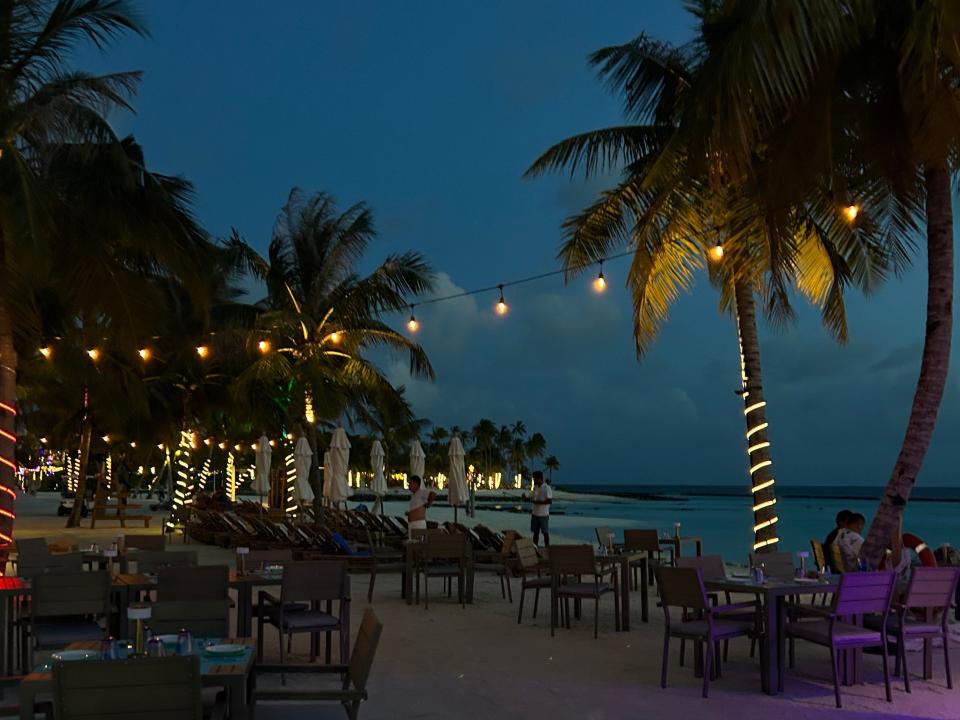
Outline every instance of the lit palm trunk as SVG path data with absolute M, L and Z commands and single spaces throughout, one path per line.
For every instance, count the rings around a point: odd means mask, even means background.
M 12 323 L 5 299 L 0 294 L 0 547 L 13 542 L 13 535 L 16 476 L 15 454 L 16 440 L 16 378 L 17 356 L 14 344 Z
M 84 410 L 81 429 L 80 445 L 78 454 L 77 469 L 76 495 L 72 511 L 67 521 L 66 528 L 80 527 L 83 506 L 87 488 L 87 469 L 89 462 L 90 448 L 92 437 L 92 420 L 89 405 L 89 392 L 85 389 L 83 402 Z
M 746 423 L 746 439 L 751 482 L 754 522 L 754 550 L 761 552 L 774 552 L 778 543 L 776 503 L 768 427 L 766 418 L 754 300 L 752 288 L 741 281 L 735 287 L 736 315 L 740 345 L 742 393 Z

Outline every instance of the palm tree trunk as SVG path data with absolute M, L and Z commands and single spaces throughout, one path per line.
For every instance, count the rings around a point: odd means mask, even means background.
M 945 162 L 926 169 L 924 176 L 926 189 L 928 284 L 927 313 L 924 344 L 920 372 L 904 439 L 891 476 L 861 552 L 864 559 L 873 566 L 878 566 L 891 539 L 897 531 L 901 517 L 931 441 L 948 374 L 952 328 L 953 275 L 953 235 L 950 178 Z
M 754 528 L 754 550 L 760 552 L 775 552 L 777 547 L 777 536 L 774 482 L 763 391 L 760 356 L 753 291 L 752 285 L 740 281 L 735 287 L 736 314 L 741 358 L 742 394 L 747 431 L 747 447 L 753 502 Z
M 13 324 L 3 292 L 0 290 L 0 404 L 0 478 L 0 546 L 13 543 L 14 509 L 16 496 L 17 476 L 15 471 L 16 425 L 16 408 L 17 398 L 16 377 L 18 360 L 14 343 Z M 2 276 L 3 262 L 2 236 L 0 239 L 0 276 Z
M 85 389 L 84 394 L 84 406 L 78 462 L 78 473 L 75 500 L 71 513 L 67 521 L 66 528 L 74 528 L 80 526 L 84 501 L 86 495 L 87 473 L 92 435 L 92 420 L 89 408 L 89 396 Z M 95 506 L 90 512 L 96 512 Z M 94 498 L 94 506 L 96 503 L 96 498 Z

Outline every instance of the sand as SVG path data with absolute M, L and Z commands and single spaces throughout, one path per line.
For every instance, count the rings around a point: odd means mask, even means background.
M 946 690 L 941 652 L 936 653 L 933 681 L 914 680 L 910 696 L 904 692 L 902 682 L 894 678 L 894 702 L 884 701 L 879 657 L 865 657 L 866 684 L 843 689 L 844 710 L 835 710 L 827 650 L 798 642 L 798 667 L 787 674 L 784 694 L 772 697 L 761 694 L 758 666 L 748 658 L 748 640 L 734 641 L 721 679 L 712 684 L 709 700 L 702 699 L 690 665 L 679 667 L 676 641 L 671 655 L 667 690 L 658 686 L 663 625 L 661 611 L 653 605 L 650 624 L 640 623 L 639 597 L 634 595 L 631 631 L 615 633 L 611 597 L 601 605 L 600 638 L 594 641 L 592 603 L 585 608 L 583 618 L 550 638 L 548 606 L 543 602 L 536 620 L 529 617 L 532 605 L 528 596 L 522 623 L 517 625 L 518 582 L 514 581 L 514 604 L 501 598 L 498 580 L 489 575 L 478 575 L 475 602 L 464 609 L 454 600 L 432 596 L 430 609 L 407 605 L 400 599 L 398 575 L 379 576 L 372 606 L 386 627 L 369 684 L 370 699 L 360 713 L 365 720 L 404 718 L 432 719 L 541 718 L 731 718 L 737 720 L 783 718 L 960 718 L 960 690 Z M 18 505 L 18 536 L 60 535 L 63 522 L 51 514 L 56 500 L 30 497 Z M 258 707 L 257 719 L 344 718 L 339 706 Z M 233 563 L 233 551 L 194 544 L 182 546 L 177 538 L 173 548 L 198 549 L 203 563 Z M 525 530 L 525 516 L 482 511 L 475 520 L 495 527 L 512 526 Z M 357 626 L 366 604 L 366 575 L 354 578 L 353 627 Z M 108 542 L 117 531 L 113 528 L 71 531 L 83 543 Z M 267 658 L 278 660 L 276 632 L 267 631 Z M 295 640 L 294 654 L 306 652 L 306 639 Z M 449 509 L 435 508 L 431 517 L 442 521 Z M 908 657 L 915 671 L 921 664 L 918 652 Z M 960 655 L 954 646 L 954 666 L 960 665 Z

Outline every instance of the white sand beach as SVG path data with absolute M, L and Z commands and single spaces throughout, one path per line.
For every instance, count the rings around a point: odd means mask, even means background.
M 367 720 L 462 718 L 466 720 L 497 718 L 525 720 L 544 718 L 723 718 L 768 720 L 772 717 L 809 718 L 957 718 L 957 692 L 945 689 L 942 652 L 936 651 L 933 681 L 914 680 L 910 696 L 904 692 L 901 680 L 893 678 L 894 702 L 885 703 L 879 657 L 865 657 L 865 684 L 843 689 L 844 710 L 835 710 L 827 650 L 799 643 L 797 668 L 787 674 L 783 695 L 762 695 L 757 664 L 748 657 L 748 640 L 733 641 L 723 677 L 712 684 L 709 699 L 700 698 L 700 681 L 694 678 L 689 658 L 685 667 L 678 666 L 678 643 L 674 642 L 667 689 L 658 687 L 663 624 L 661 612 L 652 601 L 650 623 L 641 623 L 639 597 L 633 593 L 631 631 L 615 633 L 611 598 L 601 604 L 600 639 L 593 640 L 592 604 L 586 604 L 583 618 L 550 638 L 548 605 L 543 597 L 537 619 L 530 619 L 532 604 L 528 596 L 522 623 L 517 624 L 518 583 L 514 581 L 514 604 L 501 598 L 499 584 L 493 576 L 478 574 L 475 602 L 464 609 L 455 601 L 433 595 L 429 610 L 401 601 L 399 575 L 378 576 L 373 608 L 385 626 L 369 685 L 370 698 L 360 713 Z M 55 497 L 23 497 L 18 505 L 17 535 L 55 537 L 64 533 L 63 519 L 54 516 Z M 340 706 L 257 706 L 257 720 L 343 718 Z M 203 564 L 234 563 L 234 551 L 192 543 L 184 547 L 176 537 L 170 549 L 197 549 Z M 515 526 L 523 532 L 526 516 L 483 510 L 475 520 L 494 527 Z M 108 542 L 119 532 L 115 526 L 69 531 L 83 544 Z M 353 579 L 353 628 L 357 627 L 366 603 L 366 575 Z M 278 660 L 277 635 L 272 629 L 266 634 L 268 659 Z M 306 661 L 306 638 L 294 642 L 294 654 Z M 448 508 L 436 508 L 431 515 L 440 521 L 447 518 Z M 920 654 L 915 652 L 909 657 L 914 671 L 919 670 Z M 127 528 L 126 534 L 143 533 L 142 528 Z

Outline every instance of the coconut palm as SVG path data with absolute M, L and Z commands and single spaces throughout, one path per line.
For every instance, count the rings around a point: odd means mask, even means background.
M 552 475 L 554 471 L 559 471 L 560 467 L 560 463 L 556 456 L 550 455 L 544 459 L 544 467 L 548 470 L 549 474 L 549 481 L 552 485 Z
M 954 97 L 960 80 L 960 6 L 947 0 L 879 3 L 863 0 L 840 3 L 795 1 L 774 4 L 749 2 L 703 3 L 697 14 L 703 33 L 713 38 L 714 45 L 703 57 L 703 81 L 692 89 L 701 109 L 700 121 L 712 116 L 711 141 L 724 148 L 727 168 L 734 177 L 747 177 L 758 149 L 781 169 L 775 192 L 795 203 L 826 187 L 852 206 L 856 222 L 873 221 L 888 234 L 891 256 L 903 266 L 915 248 L 911 236 L 916 226 L 926 225 L 927 295 L 925 334 L 919 377 L 903 442 L 862 553 L 870 562 L 879 563 L 900 519 L 931 440 L 948 373 L 952 327 L 953 241 L 950 177 L 956 170 L 960 113 Z
M 698 118 L 699 104 L 692 90 L 702 79 L 701 58 L 710 44 L 704 35 L 684 46 L 673 47 L 642 36 L 629 43 L 600 50 L 590 57 L 601 77 L 624 96 L 625 111 L 632 124 L 586 133 L 561 142 L 545 152 L 527 172 L 532 176 L 551 170 L 583 168 L 588 176 L 619 169 L 624 173 L 620 182 L 586 210 L 567 220 L 560 258 L 569 275 L 586 271 L 625 244 L 634 250 L 627 282 L 634 300 L 634 333 L 638 355 L 642 355 L 658 334 L 680 292 L 690 289 L 698 271 L 707 266 L 707 257 L 724 260 L 711 269 L 710 277 L 721 290 L 721 307 L 733 309 L 740 346 L 742 396 L 747 424 L 747 450 L 754 501 L 755 550 L 774 551 L 777 542 L 774 486 L 756 324 L 755 295 L 765 298 L 767 315 L 779 321 L 791 315 L 789 287 L 794 285 L 821 307 L 825 325 L 841 340 L 847 338 L 842 289 L 852 281 L 872 283 L 883 258 L 871 236 L 860 237 L 842 222 L 834 206 L 820 198 L 803 204 L 776 204 L 760 193 L 760 185 L 730 182 L 722 153 L 710 145 L 707 134 L 693 135 L 685 128 Z
M 369 357 L 370 352 L 380 348 L 408 354 L 412 375 L 433 378 L 433 370 L 422 347 L 384 323 L 383 315 L 408 308 L 414 298 L 430 289 L 433 272 L 419 253 L 391 254 L 367 276 L 360 276 L 357 267 L 376 235 L 372 213 L 363 202 L 339 212 L 333 198 L 323 192 L 308 196 L 295 187 L 276 221 L 266 259 L 258 255 L 235 234 L 226 245 L 244 261 L 251 272 L 266 285 L 267 295 L 259 304 L 262 313 L 246 343 L 255 360 L 237 377 L 237 397 L 249 397 L 257 392 L 275 396 L 278 387 L 286 388 L 285 411 L 290 420 L 303 422 L 315 456 L 311 476 L 316 487 L 319 453 L 316 420 L 335 420 L 369 394 L 389 391 L 390 383 Z
M 38 198 L 38 152 L 51 144 L 61 142 L 113 142 L 116 138 L 105 117 L 111 109 L 128 107 L 128 99 L 139 79 L 138 73 L 120 73 L 98 76 L 68 70 L 65 65 L 75 47 L 86 41 L 102 48 L 123 32 L 144 33 L 143 24 L 124 0 L 61 0 L 57 1 L 25 0 L 0 4 L 0 121 L 0 308 L 0 409 L 0 455 L 5 461 L 14 458 L 17 355 L 18 315 L 12 305 L 16 299 L 13 289 L 24 284 L 18 274 L 14 256 L 18 249 L 41 242 L 37 235 L 46 217 Z M 0 468 L 0 543 L 12 541 L 14 465 L 4 462 Z

